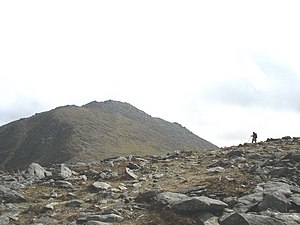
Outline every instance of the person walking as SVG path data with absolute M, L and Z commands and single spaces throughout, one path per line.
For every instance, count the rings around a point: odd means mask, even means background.
M 252 143 L 256 143 L 257 139 L 257 133 L 253 132 L 251 136 L 252 138 Z

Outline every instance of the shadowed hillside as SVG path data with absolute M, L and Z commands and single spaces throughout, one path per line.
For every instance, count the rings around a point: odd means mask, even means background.
M 108 100 L 104 102 L 92 102 L 81 107 L 75 106 L 69 106 L 59 107 L 50 111 L 37 114 L 29 118 L 19 120 L 0 127 L 0 164 L 2 169 L 22 169 L 32 162 L 37 162 L 43 165 L 48 165 L 54 163 L 85 161 L 93 161 L 111 157 L 131 155 L 145 155 L 156 154 L 158 155 L 177 150 L 191 150 L 212 149 L 217 147 L 209 142 L 195 135 L 188 130 L 177 123 L 171 123 L 158 118 L 154 118 L 142 111 L 127 103 Z

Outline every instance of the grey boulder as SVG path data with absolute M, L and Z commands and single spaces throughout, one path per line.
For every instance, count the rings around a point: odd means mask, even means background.
M 171 207 L 172 210 L 182 213 L 186 213 L 205 212 L 217 212 L 222 211 L 229 206 L 225 203 L 219 200 L 212 199 L 205 196 L 201 196 L 199 197 L 193 197 L 186 199 L 180 201 L 173 204 Z
M 286 225 L 285 223 L 281 221 L 271 217 L 267 216 L 260 215 L 248 214 L 231 213 L 220 218 L 219 220 L 219 224 L 222 225 Z

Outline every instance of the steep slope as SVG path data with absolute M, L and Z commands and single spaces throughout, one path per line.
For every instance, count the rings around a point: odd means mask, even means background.
M 108 100 L 104 102 L 92 102 L 81 107 L 75 106 L 69 106 L 59 107 L 50 111 L 38 114 L 32 117 L 15 121 L 0 128 L 0 164 L 2 169 L 6 169 L 25 168 L 30 162 L 37 162 L 43 165 L 47 165 L 54 163 L 85 161 L 93 161 L 105 158 L 123 155 L 138 155 L 161 154 L 177 150 L 190 150 L 213 149 L 217 147 L 209 142 L 195 135 L 185 128 L 176 123 L 171 123 L 158 118 L 154 118 L 142 111 L 127 103 Z

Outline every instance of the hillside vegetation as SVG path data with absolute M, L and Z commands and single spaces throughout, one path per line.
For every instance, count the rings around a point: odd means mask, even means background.
M 42 165 L 49 165 L 55 163 L 87 161 L 94 161 L 106 158 L 121 156 L 136 155 L 159 155 L 178 150 L 191 150 L 214 149 L 218 147 L 197 136 L 177 123 L 171 123 L 159 118 L 155 118 L 127 103 L 109 100 L 104 102 L 92 102 L 81 107 L 75 106 L 67 106 L 59 107 L 50 111 L 37 114 L 31 117 L 12 122 L 4 126 L 0 127 L 0 169 L 24 169 L 32 162 L 36 162 Z

